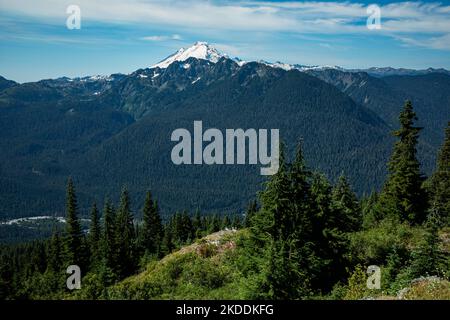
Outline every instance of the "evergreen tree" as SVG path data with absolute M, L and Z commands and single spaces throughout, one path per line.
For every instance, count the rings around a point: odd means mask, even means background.
M 440 248 L 440 241 L 438 233 L 438 215 L 430 214 L 427 220 L 426 227 L 427 231 L 422 242 L 412 253 L 412 260 L 410 268 L 410 274 L 411 278 L 415 278 L 428 275 L 443 276 L 449 270 L 449 266 L 445 253 Z
M 106 199 L 103 211 L 103 225 L 104 223 L 102 240 L 103 256 L 104 267 L 110 271 L 115 274 L 117 273 L 117 265 L 118 259 L 117 255 L 116 234 L 116 222 L 115 211 L 112 205 L 108 199 Z
M 203 224 L 201 215 L 199 210 L 197 209 L 193 219 L 192 222 L 193 227 L 196 239 L 201 238 L 203 229 Z
M 440 224 L 450 225 L 450 122 L 448 122 L 445 132 L 445 138 L 444 143 L 441 148 L 438 155 L 436 169 L 428 182 L 428 189 L 430 193 L 430 200 L 431 212 L 437 216 Z
M 382 216 L 378 206 L 379 200 L 379 196 L 377 192 L 372 192 L 368 197 L 364 197 L 361 201 L 361 207 L 363 219 L 362 226 L 364 230 L 368 229 L 375 226 L 378 222 L 382 220 Z
M 334 188 L 332 192 L 332 207 L 334 211 L 334 216 L 336 219 L 335 224 L 341 231 L 346 232 L 354 231 L 358 230 L 361 224 L 361 219 L 360 206 L 358 202 L 357 198 L 355 194 L 352 190 L 345 176 L 342 174 L 339 178 L 338 182 Z
M 47 267 L 48 271 L 55 272 L 55 273 L 60 272 L 63 268 L 62 261 L 62 257 L 63 249 L 59 233 L 58 231 L 54 230 L 52 237 L 49 244 L 48 257 L 48 265 Z
M 257 199 L 253 200 L 248 204 L 247 210 L 245 215 L 244 226 L 245 228 L 249 228 L 251 225 L 252 218 L 256 213 L 258 211 L 257 202 L 256 200 Z
M 92 267 L 100 265 L 100 245 L 101 235 L 100 220 L 99 213 L 97 208 L 96 203 L 94 203 L 91 210 L 90 219 L 90 225 L 88 241 L 90 250 L 91 258 L 91 263 L 90 263 Z
M 425 216 L 427 200 L 426 195 L 422 186 L 424 179 L 420 172 L 420 165 L 416 155 L 417 151 L 416 149 L 419 133 L 422 128 L 413 125 L 417 118 L 410 101 L 407 101 L 399 117 L 401 128 L 393 132 L 393 135 L 399 139 L 395 144 L 388 166 L 389 174 L 380 197 L 380 208 L 386 215 L 413 223 L 420 223 L 424 220 Z
M 78 217 L 77 201 L 76 197 L 75 190 L 72 179 L 70 177 L 67 184 L 66 215 L 66 224 L 65 247 L 65 259 L 66 267 L 70 265 L 77 265 L 83 268 L 83 262 L 82 241 L 83 235 L 80 223 Z
M 240 215 L 236 214 L 235 214 L 233 218 L 232 224 L 232 228 L 237 229 L 238 229 L 242 228 L 242 224 Z
M 279 167 L 278 172 L 272 176 L 265 184 L 265 190 L 260 194 L 261 202 L 261 208 L 253 220 L 253 228 L 254 235 L 264 241 L 268 236 L 272 239 L 285 239 L 287 235 L 285 231 L 286 229 L 290 228 L 289 223 L 293 222 L 288 220 L 291 215 L 290 188 L 290 183 L 287 170 L 287 165 L 285 161 L 284 151 L 282 147 L 280 151 Z
M 312 230 L 312 223 L 313 201 L 311 191 L 311 173 L 306 166 L 303 155 L 301 143 L 299 143 L 297 147 L 295 158 L 290 170 L 289 175 L 291 190 L 289 193 L 290 201 L 290 205 L 292 206 L 291 215 L 286 222 L 288 228 L 287 232 L 291 234 L 295 232 L 297 237 L 302 240 L 298 242 L 301 246 L 310 239 Z
M 144 251 L 149 254 L 153 254 L 160 255 L 161 246 L 163 235 L 163 228 L 160 215 L 158 206 L 156 201 L 153 201 L 149 190 L 146 195 L 143 211 L 143 227 L 141 232 L 141 236 L 143 240 Z
M 136 270 L 137 262 L 135 252 L 136 239 L 135 238 L 135 232 L 133 218 L 130 201 L 129 194 L 125 187 L 122 191 L 115 227 L 115 239 L 117 247 L 117 259 L 118 274 L 121 279 L 131 274 Z
M 301 226 L 296 223 L 302 220 L 297 217 L 307 213 L 300 210 L 301 197 L 299 193 L 297 203 L 292 196 L 301 188 L 293 180 L 300 178 L 302 167 L 300 163 L 303 159 L 299 150 L 291 172 L 288 171 L 288 166 L 285 161 L 284 150 L 280 149 L 279 171 L 272 176 L 266 184 L 266 188 L 261 194 L 261 207 L 252 220 L 252 237 L 255 247 L 262 247 L 262 251 L 264 264 L 261 271 L 262 275 L 260 286 L 261 290 L 266 292 L 265 298 L 274 299 L 295 299 L 304 297 L 309 294 L 309 280 L 307 272 L 303 269 L 307 263 L 306 248 L 303 244 L 300 235 Z
M 227 228 L 231 228 L 231 224 L 232 224 L 231 220 L 228 214 L 225 214 L 223 217 L 221 225 L 221 229 L 223 230 Z
M 311 221 L 312 228 L 310 239 L 309 239 L 311 255 L 309 265 L 312 288 L 329 289 L 330 283 L 336 278 L 337 270 L 332 270 L 335 260 L 339 258 L 334 251 L 342 246 L 341 234 L 336 226 L 334 215 L 332 208 L 332 186 L 326 177 L 322 174 L 316 172 L 312 174 L 311 191 L 312 204 Z
M 219 231 L 221 228 L 221 222 L 220 217 L 216 214 L 215 214 L 211 216 L 213 217 L 208 217 L 207 222 L 207 233 L 213 233 Z
M 164 233 L 162 245 L 163 252 L 166 254 L 169 254 L 174 250 L 175 246 L 173 242 L 173 234 L 172 229 L 172 225 L 170 222 L 166 224 L 164 228 Z

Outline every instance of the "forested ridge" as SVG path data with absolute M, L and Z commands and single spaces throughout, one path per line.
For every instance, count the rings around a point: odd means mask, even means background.
M 417 149 L 422 171 L 430 175 L 433 169 L 436 152 L 443 138 L 443 130 L 450 115 L 450 75 L 432 73 L 424 75 L 375 78 L 363 72 L 357 73 L 326 69 L 312 73 L 281 69 L 254 62 L 240 66 L 231 60 L 223 58 L 216 63 L 190 57 L 186 62 L 175 62 L 165 69 L 155 68 L 140 69 L 128 75 L 112 75 L 106 78 L 91 77 L 74 79 L 63 78 L 20 84 L 5 80 L 0 85 L 0 223 L 9 219 L 36 216 L 64 216 L 64 196 L 67 177 L 71 176 L 77 186 L 79 215 L 84 218 L 89 217 L 89 209 L 93 202 L 101 203 L 107 196 L 115 202 L 119 201 L 121 187 L 125 184 L 133 198 L 131 205 L 136 217 L 140 218 L 146 190 L 150 188 L 157 199 L 163 217 L 184 209 L 193 212 L 198 208 L 204 213 L 243 213 L 247 204 L 259 189 L 262 181 L 258 166 L 175 166 L 170 159 L 170 151 L 174 144 L 170 140 L 171 133 L 178 128 L 192 129 L 193 121 L 202 119 L 204 128 L 232 129 L 279 128 L 289 153 L 293 153 L 298 139 L 303 138 L 304 157 L 312 167 L 326 174 L 333 184 L 343 171 L 359 197 L 381 187 L 387 173 L 385 166 L 394 140 L 387 132 L 396 127 L 396 119 L 405 99 L 411 99 L 423 130 Z M 0 226 L 2 237 L 1 242 L 14 242 L 17 238 L 18 226 Z M 44 236 L 50 233 L 49 228 L 38 234 Z M 31 228 L 25 231 L 32 238 Z
M 282 145 L 279 171 L 268 179 L 255 199 L 250 202 L 245 215 L 203 215 L 199 212 L 178 212 L 163 220 L 157 199 L 147 190 L 142 210 L 142 221 L 137 222 L 131 205 L 132 197 L 124 186 L 118 204 L 106 199 L 101 208 L 95 202 L 91 208 L 89 233 L 82 232 L 74 182 L 68 178 L 66 194 L 66 222 L 64 230 L 56 227 L 50 239 L 1 247 L 0 282 L 0 298 L 5 299 L 201 299 L 358 299 L 370 296 L 391 296 L 420 277 L 434 276 L 439 280 L 430 287 L 419 287 L 409 292 L 411 298 L 450 299 L 450 249 L 448 240 L 450 232 L 450 121 L 445 131 L 445 139 L 439 151 L 433 174 L 426 178 L 421 171 L 416 150 L 421 130 L 411 103 L 407 100 L 399 116 L 399 128 L 393 132 L 395 143 L 387 166 L 388 174 L 381 189 L 367 196 L 357 197 L 344 174 L 333 185 L 324 174 L 315 170 L 306 163 L 302 144 L 297 145 L 295 156 L 291 160 L 286 146 Z M 82 273 L 81 289 L 72 291 L 66 288 L 66 267 L 74 264 L 80 266 Z M 381 268 L 381 290 L 366 288 L 366 267 L 374 264 Z M 207 238 L 219 230 L 233 230 L 221 238 Z

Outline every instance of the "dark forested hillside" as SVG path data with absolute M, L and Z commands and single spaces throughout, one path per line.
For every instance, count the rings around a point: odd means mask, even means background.
M 364 73 L 333 73 L 326 69 L 310 75 L 296 70 L 287 71 L 258 63 L 248 63 L 240 67 L 232 60 L 223 58 L 217 63 L 191 58 L 184 62 L 175 62 L 167 68 L 140 69 L 129 75 L 116 74 L 109 77 L 64 78 L 21 84 L 6 81 L 0 94 L 0 161 L 0 215 L 2 219 L 9 217 L 62 214 L 65 178 L 72 176 L 82 191 L 79 198 L 81 214 L 87 214 L 89 202 L 103 200 L 106 195 L 117 199 L 116 190 L 126 184 L 142 203 L 144 189 L 151 188 L 158 197 L 164 214 L 181 209 L 201 209 L 208 212 L 241 212 L 260 184 L 259 165 L 245 166 L 174 166 L 170 159 L 170 152 L 175 143 L 170 141 L 170 133 L 177 128 L 192 130 L 193 120 L 202 120 L 204 128 L 232 129 L 243 128 L 279 128 L 281 137 L 289 146 L 304 140 L 307 160 L 313 162 L 333 180 L 342 172 L 346 173 L 359 194 L 379 188 L 387 171 L 385 165 L 393 140 L 387 135 L 405 98 L 417 99 L 417 114 L 426 128 L 420 141 L 419 156 L 423 161 L 426 171 L 433 166 L 435 151 L 442 140 L 442 127 L 448 111 L 448 76 L 443 74 L 403 77 L 373 78 Z M 437 86 L 432 82 L 435 77 L 444 77 Z M 423 98 L 430 91 L 430 101 Z
M 396 124 L 398 114 L 404 101 L 410 99 L 414 105 L 419 119 L 419 125 L 424 128 L 419 145 L 419 155 L 425 172 L 430 173 L 435 162 L 435 151 L 443 137 L 443 132 L 450 115 L 450 77 L 448 73 L 430 71 L 425 74 L 407 75 L 390 75 L 383 77 L 374 77 L 365 72 L 347 72 L 331 69 L 316 71 L 310 71 L 309 73 L 335 86 L 348 95 L 356 102 L 372 110 L 387 123 L 389 127 L 394 128 Z

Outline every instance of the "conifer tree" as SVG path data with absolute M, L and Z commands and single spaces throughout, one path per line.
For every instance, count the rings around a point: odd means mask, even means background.
M 135 271 L 137 265 L 135 248 L 136 242 L 134 224 L 130 201 L 129 194 L 125 187 L 122 191 L 115 227 L 115 236 L 117 248 L 117 256 L 118 274 L 121 279 L 131 274 Z
M 332 270 L 334 259 L 338 258 L 334 250 L 342 246 L 340 233 L 336 228 L 334 215 L 331 204 L 332 187 L 325 175 L 315 172 L 312 175 L 311 190 L 312 206 L 311 221 L 312 229 L 309 241 L 310 245 L 310 261 L 308 265 L 310 272 L 311 282 L 311 286 L 315 288 L 321 288 L 328 289 L 332 281 L 335 277 L 337 270 Z
M 90 224 L 89 235 L 88 239 L 91 257 L 91 266 L 98 266 L 100 262 L 100 244 L 101 236 L 100 219 L 98 210 L 95 202 L 94 202 L 91 210 L 90 219 Z
M 162 248 L 165 254 L 170 254 L 173 250 L 175 247 L 174 243 L 173 242 L 173 238 L 172 225 L 169 221 L 164 227 L 164 233 L 162 245 Z
M 160 255 L 161 246 L 163 235 L 163 228 L 160 215 L 158 206 L 156 201 L 153 201 L 149 190 L 146 195 L 143 211 L 143 226 L 140 237 L 141 236 L 143 240 L 143 244 L 145 251 L 149 254 L 153 254 Z
M 240 229 L 242 226 L 241 218 L 240 215 L 236 214 L 235 214 L 233 218 L 232 224 L 232 228 L 236 229 Z
M 52 237 L 49 244 L 48 261 L 48 271 L 56 273 L 62 270 L 63 269 L 62 260 L 62 254 L 63 250 L 61 241 L 60 236 L 58 231 L 54 230 Z
M 261 194 L 261 207 L 252 220 L 252 238 L 256 247 L 262 246 L 265 264 L 262 269 L 262 279 L 260 286 L 263 291 L 267 291 L 265 298 L 274 299 L 295 299 L 304 297 L 309 294 L 309 277 L 304 268 L 307 260 L 308 250 L 304 248 L 300 234 L 300 229 L 298 215 L 308 214 L 299 210 L 301 199 L 296 203 L 293 196 L 301 187 L 293 183 L 294 179 L 300 178 L 302 168 L 300 163 L 303 159 L 299 150 L 292 172 L 288 172 L 288 166 L 285 161 L 284 150 L 280 149 L 279 171 L 272 176 L 266 184 L 266 188 Z
M 360 207 L 359 203 L 355 194 L 351 189 L 346 177 L 342 174 L 339 178 L 337 183 L 332 192 L 332 208 L 333 206 L 336 227 L 340 229 L 341 231 L 346 232 L 354 231 L 358 230 L 361 224 L 361 218 Z
M 219 216 L 216 214 L 215 214 L 211 217 L 209 217 L 208 229 L 208 233 L 211 233 L 219 231 L 221 228 L 221 222 Z
M 372 192 L 368 197 L 364 197 L 361 201 L 362 218 L 363 220 L 362 224 L 362 228 L 366 230 L 370 228 L 375 226 L 378 222 L 382 220 L 382 216 L 378 206 L 379 200 L 379 196 L 377 192 Z
M 382 192 L 380 196 L 380 209 L 388 216 L 405 220 L 411 223 L 420 223 L 424 221 L 427 201 L 425 192 L 422 186 L 424 179 L 420 172 L 420 165 L 416 155 L 417 151 L 416 149 L 419 133 L 422 128 L 414 126 L 414 122 L 418 120 L 410 101 L 407 101 L 399 117 L 401 127 L 392 134 L 399 139 L 394 146 L 391 158 L 388 164 L 389 173 Z
M 228 214 L 225 214 L 223 217 L 221 225 L 221 229 L 223 230 L 227 228 L 231 228 L 231 224 L 232 224 L 231 220 Z
M 445 139 L 438 155 L 436 169 L 428 182 L 428 189 L 430 193 L 430 200 L 431 212 L 437 216 L 441 225 L 450 225 L 450 122 L 448 122 L 445 132 Z
M 103 225 L 104 223 L 102 241 L 103 255 L 103 259 L 105 268 L 110 270 L 114 275 L 117 271 L 117 265 L 118 259 L 117 255 L 116 234 L 116 222 L 115 211 L 112 205 L 108 199 L 106 199 L 103 211 Z
M 66 208 L 66 224 L 65 247 L 65 259 L 66 267 L 70 265 L 77 265 L 83 268 L 83 262 L 82 241 L 83 235 L 78 217 L 77 199 L 76 198 L 75 190 L 72 179 L 69 177 L 67 185 Z
M 251 222 L 253 217 L 256 213 L 258 210 L 256 198 L 249 203 L 246 211 L 244 223 L 244 227 L 248 228 L 251 226 Z
M 285 157 L 283 147 L 280 151 L 279 168 L 277 173 L 271 176 L 271 178 L 266 182 L 264 191 L 260 194 L 261 202 L 261 208 L 253 220 L 253 229 L 255 236 L 265 239 L 269 236 L 273 239 L 285 239 L 287 235 L 285 232 L 287 228 L 291 228 L 286 224 L 290 223 L 289 218 L 291 215 L 290 184 L 287 165 L 285 161 Z
M 196 237 L 197 239 L 201 237 L 203 229 L 203 224 L 201 215 L 199 210 L 197 209 L 193 219 L 192 222 L 193 227 L 195 235 L 195 239 Z
M 309 240 L 312 230 L 312 220 L 313 204 L 311 192 L 311 173 L 306 166 L 303 154 L 301 143 L 299 143 L 297 147 L 295 158 L 290 169 L 289 178 L 291 186 L 291 190 L 289 195 L 292 207 L 291 214 L 285 224 L 292 229 L 288 229 L 288 233 L 291 234 L 295 232 L 302 241 L 299 242 L 302 246 L 304 242 Z
M 446 254 L 440 250 L 440 241 L 438 233 L 438 222 L 439 224 L 438 216 L 434 214 L 429 214 L 426 224 L 426 234 L 420 245 L 412 252 L 412 260 L 410 268 L 410 277 L 413 278 L 432 275 L 439 276 L 443 276 L 449 269 L 448 259 L 446 262 Z

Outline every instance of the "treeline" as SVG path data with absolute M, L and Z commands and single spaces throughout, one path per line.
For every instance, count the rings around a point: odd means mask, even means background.
M 66 287 L 66 268 L 71 265 L 79 266 L 83 276 L 89 286 L 96 290 L 92 297 L 101 297 L 104 289 L 120 280 L 141 270 L 150 261 L 159 259 L 184 245 L 213 232 L 228 228 L 240 228 L 242 223 L 239 215 L 201 215 L 199 210 L 193 215 L 189 215 L 186 211 L 174 214 L 165 223 L 161 217 L 157 201 L 152 196 L 150 191 L 147 192 L 142 212 L 142 222 L 136 222 L 130 208 L 131 204 L 130 195 L 125 187 L 122 191 L 117 209 L 110 200 L 106 200 L 101 214 L 94 202 L 90 214 L 89 232 L 83 232 L 78 215 L 77 198 L 73 182 L 70 177 L 67 184 L 66 209 L 66 225 L 64 230 L 55 229 L 50 240 L 6 246 L 1 247 L 0 282 L 0 299 L 47 299 L 60 298 L 69 292 Z
M 251 237 L 246 247 L 248 258 L 245 266 L 240 267 L 247 272 L 245 278 L 250 279 L 248 297 L 271 299 L 299 299 L 322 293 L 329 293 L 334 289 L 336 294 L 352 275 L 349 271 L 361 269 L 361 265 L 375 264 L 385 266 L 384 281 L 390 281 L 389 285 L 399 280 L 410 280 L 416 277 L 430 275 L 450 277 L 450 254 L 442 250 L 438 234 L 438 228 L 450 225 L 450 123 L 446 130 L 445 142 L 439 154 L 435 173 L 427 180 L 421 173 L 416 154 L 418 135 L 421 128 L 413 125 L 417 119 L 410 102 L 406 102 L 399 118 L 401 127 L 393 133 L 397 140 L 388 164 L 389 174 L 382 190 L 359 201 L 352 191 L 346 178 L 342 176 L 334 187 L 324 175 L 310 171 L 305 164 L 300 145 L 292 163 L 288 163 L 282 151 L 280 159 L 280 169 L 267 183 L 265 190 L 260 195 L 261 209 L 254 213 L 251 222 Z M 422 241 L 412 251 L 405 239 L 398 242 L 385 243 L 385 233 L 410 232 L 414 228 L 423 232 Z M 357 255 L 363 246 L 370 248 L 373 252 L 365 251 L 363 257 Z M 374 233 L 378 238 L 373 242 Z

